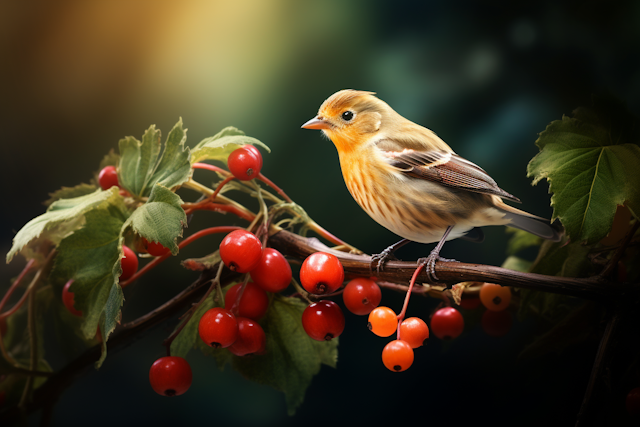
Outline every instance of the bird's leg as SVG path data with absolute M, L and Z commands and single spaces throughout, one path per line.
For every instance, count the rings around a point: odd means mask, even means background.
M 456 261 L 453 259 L 448 259 L 438 256 L 443 246 L 446 239 L 453 227 L 454 226 L 448 226 L 443 236 L 434 249 L 433 249 L 428 257 L 418 259 L 418 264 L 425 264 L 425 269 L 429 280 L 433 283 L 439 280 L 435 273 L 435 265 L 436 261 L 445 261 L 443 262 Z
M 371 256 L 371 269 L 373 272 L 373 264 L 376 263 L 376 272 L 379 273 L 383 269 L 383 265 L 386 261 L 396 250 L 410 242 L 410 240 L 406 239 L 402 239 L 402 240 L 388 247 L 379 254 L 375 254 Z

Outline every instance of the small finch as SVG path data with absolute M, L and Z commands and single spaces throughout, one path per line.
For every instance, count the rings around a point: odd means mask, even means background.
M 483 233 L 478 227 L 493 225 L 508 225 L 554 241 L 560 240 L 561 230 L 546 219 L 527 213 L 505 204 L 502 198 L 520 202 L 517 198 L 498 187 L 496 183 L 483 169 L 458 155 L 432 131 L 404 118 L 371 92 L 351 90 L 342 90 L 329 97 L 320 107 L 318 115 L 301 126 L 307 129 L 321 129 L 331 140 L 337 149 L 344 180 L 349 191 L 359 205 L 376 221 L 404 239 L 374 257 L 378 270 L 390 254 L 409 241 L 424 243 L 439 242 L 426 260 L 427 275 L 436 280 L 435 261 L 451 261 L 440 257 L 439 253 L 445 241 L 460 238 L 475 241 L 483 241 Z

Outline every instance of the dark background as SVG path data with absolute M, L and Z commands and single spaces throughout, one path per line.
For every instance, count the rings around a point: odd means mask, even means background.
M 458 153 L 483 167 L 507 191 L 521 198 L 525 210 L 549 218 L 551 214 L 546 184 L 531 188 L 525 165 L 538 151 L 533 142 L 548 123 L 589 102 L 593 93 L 606 93 L 621 98 L 636 114 L 640 109 L 639 25 L 640 3 L 633 1 L 539 1 L 535 2 L 421 1 L 269 1 L 106 2 L 46 1 L 0 2 L 0 157 L 3 188 L 0 236 L 0 252 L 6 255 L 15 232 L 45 209 L 41 203 L 54 189 L 90 181 L 101 159 L 125 135 L 139 136 L 153 123 L 166 134 L 182 116 L 191 146 L 231 124 L 271 146 L 262 172 L 277 183 L 319 223 L 367 253 L 377 253 L 398 238 L 371 220 L 353 201 L 343 182 L 334 146 L 317 132 L 299 129 L 302 123 L 314 116 L 322 101 L 337 90 L 348 88 L 374 91 L 402 115 L 435 131 Z M 481 311 L 467 314 L 467 328 L 461 337 L 446 345 L 434 338 L 426 348 L 417 350 L 414 365 L 404 374 L 389 373 L 379 359 L 386 341 L 365 331 L 364 319 L 348 314 L 337 370 L 324 367 L 308 390 L 305 402 L 294 417 L 287 416 L 282 394 L 249 382 L 230 370 L 221 372 L 195 350 L 188 356 L 196 375 L 191 390 L 181 398 L 165 399 L 153 393 L 148 384 L 148 367 L 164 353 L 161 343 L 176 323 L 168 322 L 125 350 L 108 357 L 103 367 L 77 381 L 60 399 L 53 416 L 53 425 L 156 425 L 203 422 L 239 425 L 324 425 L 331 423 L 411 422 L 492 425 L 573 425 L 597 347 L 591 342 L 527 361 L 515 358 L 546 326 L 531 318 L 517 323 L 503 339 L 486 337 L 477 321 Z M 175 259 L 125 293 L 125 321 L 150 310 L 193 281 L 197 275 L 182 270 Z M 480 245 L 462 241 L 447 243 L 442 255 L 465 261 L 499 265 L 505 258 L 506 233 L 502 227 L 485 229 L 486 241 Z M 1 269 L 0 289 L 5 289 L 25 264 L 19 258 Z M 438 301 L 417 299 L 411 303 L 408 314 L 427 318 Z M 219 241 L 216 237 L 190 248 L 180 257 L 197 256 L 213 251 Z M 400 251 L 399 257 L 412 260 L 425 255 L 430 247 L 415 244 Z M 221 220 L 205 213 L 184 234 Z M 384 294 L 383 303 L 399 310 L 403 296 Z M 624 412 L 623 396 L 618 411 Z

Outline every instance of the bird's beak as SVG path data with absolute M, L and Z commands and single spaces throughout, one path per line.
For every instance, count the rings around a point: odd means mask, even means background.
M 307 129 L 330 129 L 331 125 L 322 119 L 317 116 L 303 124 L 301 127 Z

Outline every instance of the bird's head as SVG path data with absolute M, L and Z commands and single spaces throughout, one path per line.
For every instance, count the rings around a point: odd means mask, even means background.
M 321 129 L 333 142 L 339 151 L 351 151 L 370 139 L 372 135 L 379 131 L 386 115 L 394 112 L 387 104 L 375 97 L 373 92 L 360 91 L 347 89 L 339 91 L 331 96 L 319 107 L 318 115 L 301 126 L 306 129 Z

